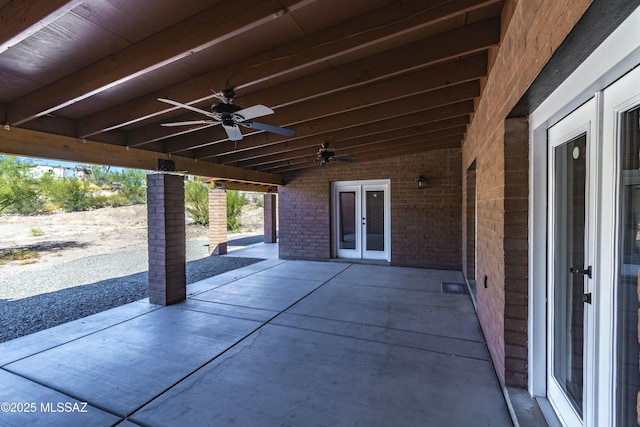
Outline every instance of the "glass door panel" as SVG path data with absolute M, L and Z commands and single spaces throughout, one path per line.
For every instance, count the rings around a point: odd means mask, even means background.
M 595 145 L 590 142 L 593 131 L 596 102 L 594 98 L 548 129 L 549 147 L 549 181 L 548 296 L 548 313 L 547 396 L 564 426 L 575 426 L 590 425 L 583 421 L 593 416 L 592 407 L 586 404 L 594 393 L 592 369 L 594 346 L 593 336 L 588 333 L 593 326 L 592 291 L 594 287 L 592 261 L 595 253 L 588 243 L 592 241 L 595 228 L 593 221 L 595 206 L 593 202 L 596 185 L 594 181 L 596 175 L 592 170 Z
M 586 171 L 586 133 L 572 140 L 555 148 L 554 241 L 554 280 L 553 309 L 554 314 L 553 345 L 554 351 L 552 372 L 556 381 L 580 417 L 582 417 L 583 393 L 584 304 L 583 300 L 585 280 L 585 275 L 580 273 L 585 269 L 585 253 Z
M 366 191 L 366 211 L 366 230 L 365 234 L 367 251 L 385 251 L 385 240 L 384 236 L 385 226 L 385 204 L 384 191 Z
M 617 332 L 616 336 L 617 346 L 616 375 L 617 426 L 638 426 L 637 396 L 640 385 L 638 330 L 638 297 L 640 266 L 640 109 L 636 107 L 620 115 L 620 159 L 621 171 L 619 180 L 618 237 L 619 246 L 617 292 Z
M 339 248 L 356 250 L 356 229 L 357 225 L 356 216 L 356 191 L 351 192 L 339 192 Z

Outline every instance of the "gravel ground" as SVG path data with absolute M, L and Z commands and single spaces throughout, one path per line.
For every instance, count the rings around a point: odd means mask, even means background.
M 14 275 L 3 278 L 0 293 L 0 343 L 5 341 L 42 330 L 147 297 L 148 276 L 147 249 L 139 249 L 82 258 L 51 268 Z M 187 246 L 187 283 L 191 283 L 260 261 L 260 259 L 233 257 L 209 257 L 205 241 L 188 241 Z M 113 278 L 113 271 L 118 271 L 118 277 Z M 253 241 L 245 240 L 244 245 Z M 257 237 L 261 242 L 262 236 Z

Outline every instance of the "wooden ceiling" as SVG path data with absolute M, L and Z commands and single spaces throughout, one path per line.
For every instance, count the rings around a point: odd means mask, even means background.
M 34 155 L 30 143 L 48 156 L 92 160 L 91 156 L 74 155 L 84 149 L 68 147 L 75 139 L 91 145 L 95 163 L 117 164 L 128 155 L 189 160 L 199 174 L 238 181 L 276 183 L 273 178 L 305 168 L 321 167 L 315 159 L 320 145 L 328 140 L 332 151 L 361 161 L 460 146 L 487 74 L 490 52 L 499 42 L 503 1 L 495 0 L 179 0 L 0 0 L 0 122 L 14 134 L 12 143 L 0 132 L 0 151 Z M 245 107 L 264 103 L 276 112 L 258 121 L 295 130 L 291 137 L 242 128 L 243 140 L 231 142 L 220 124 L 165 128 L 161 123 L 207 119 L 202 115 L 157 101 L 164 97 L 207 110 L 218 101 L 213 94 L 225 88 L 235 88 L 235 104 Z M 49 143 L 41 142 L 42 133 L 52 136 Z

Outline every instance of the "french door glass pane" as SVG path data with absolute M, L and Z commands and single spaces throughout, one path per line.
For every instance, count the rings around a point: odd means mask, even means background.
M 636 398 L 640 385 L 638 330 L 638 289 L 640 266 L 640 120 L 640 108 L 636 108 L 622 115 L 620 140 L 621 144 L 621 163 L 619 221 L 619 274 L 617 286 L 618 304 L 617 316 L 618 324 L 617 331 L 618 355 L 616 363 L 617 379 L 617 426 L 637 426 L 637 416 Z
M 371 251 L 384 251 L 384 191 L 366 191 L 366 250 Z
M 583 296 L 584 292 L 584 275 L 571 273 L 569 268 L 584 269 L 585 252 L 586 162 L 586 135 L 583 135 L 555 148 L 554 242 L 554 293 L 553 297 L 554 311 L 554 334 L 553 375 L 575 409 L 582 417 L 583 393 L 583 336 L 584 310 Z
M 356 249 L 356 192 L 339 192 L 339 210 L 340 232 L 340 240 L 339 245 L 340 249 Z

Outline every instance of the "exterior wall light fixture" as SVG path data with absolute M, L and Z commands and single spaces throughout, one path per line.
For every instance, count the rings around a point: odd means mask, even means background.
M 426 179 L 424 176 L 420 175 L 417 180 L 417 187 L 418 189 L 422 189 L 426 188 Z

